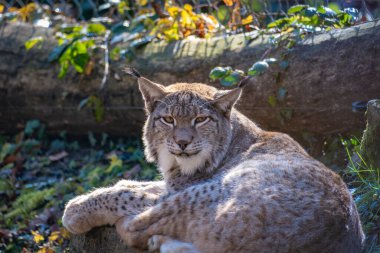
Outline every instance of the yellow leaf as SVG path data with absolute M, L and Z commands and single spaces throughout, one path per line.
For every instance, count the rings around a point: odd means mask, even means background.
M 44 241 L 44 237 L 36 231 L 32 231 L 33 239 L 35 242 L 36 243 L 38 244 L 39 242 Z
M 167 10 L 167 11 L 171 17 L 176 18 L 179 12 L 179 8 L 174 6 L 170 6 L 172 7 L 168 7 Z
M 118 158 L 118 156 L 114 154 L 112 154 L 109 159 L 110 159 L 110 164 L 108 168 L 106 170 L 107 173 L 110 173 L 114 167 L 119 166 L 117 167 L 121 167 L 122 165 L 122 160 Z
M 95 62 L 92 58 L 87 64 L 85 68 L 85 72 L 84 70 L 85 75 L 89 76 L 89 74 L 90 76 L 95 65 Z
M 38 253 L 54 253 L 54 250 L 49 247 L 44 246 L 44 247 L 39 249 L 37 252 Z
M 48 238 L 50 242 L 51 241 L 55 241 L 59 239 L 61 234 L 60 235 L 60 231 L 53 231 Z
M 227 6 L 232 6 L 234 1 L 232 0 L 223 0 L 223 1 L 226 5 Z
M 19 14 L 22 20 L 24 21 L 37 9 L 37 5 L 34 3 L 30 3 L 25 6 L 19 9 Z
M 168 41 L 179 40 L 180 38 L 178 32 L 178 26 L 176 25 L 174 25 L 169 29 L 164 30 L 165 39 Z
M 149 0 L 137 0 L 137 4 L 141 6 L 143 6 L 147 5 L 148 1 Z
M 193 24 L 191 16 L 185 11 L 181 11 L 181 19 L 182 23 L 181 21 L 182 26 L 186 26 L 184 27 L 191 26 Z
M 60 231 L 61 234 L 63 238 L 68 239 L 70 237 L 70 233 L 65 228 L 61 228 Z
M 246 18 L 242 19 L 242 25 L 246 25 L 252 23 L 253 21 L 253 16 L 251 15 L 247 16 Z
M 18 8 L 14 7 L 10 7 L 8 10 L 8 12 L 14 12 L 18 11 Z
M 186 4 L 182 7 L 188 12 L 192 12 L 193 8 L 190 4 Z

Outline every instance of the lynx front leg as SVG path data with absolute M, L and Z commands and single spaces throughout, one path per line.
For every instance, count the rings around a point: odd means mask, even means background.
M 190 187 L 183 191 L 173 195 L 162 201 L 158 204 L 150 208 L 138 215 L 132 218 L 121 218 L 116 224 L 117 231 L 124 241 L 131 247 L 142 248 L 146 249 L 148 246 L 148 240 L 154 235 L 163 235 L 185 241 L 192 241 L 193 236 L 198 232 L 203 233 L 211 229 L 207 226 L 212 226 L 211 220 L 218 202 L 222 198 L 221 190 L 217 188 L 216 184 L 212 183 L 205 183 L 200 185 Z
M 147 208 L 155 204 L 161 195 L 163 195 L 165 191 L 165 186 L 164 182 L 142 182 L 122 180 L 114 186 L 107 188 L 98 189 L 88 194 L 82 195 L 70 200 L 66 206 L 62 220 L 63 225 L 72 233 L 77 234 L 83 233 L 88 231 L 94 227 L 109 224 L 113 225 L 121 217 L 126 217 L 138 214 Z

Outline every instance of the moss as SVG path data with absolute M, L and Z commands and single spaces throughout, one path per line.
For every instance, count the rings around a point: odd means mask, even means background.
M 39 207 L 45 203 L 43 202 L 49 201 L 53 195 L 56 189 L 52 188 L 48 188 L 50 189 L 40 190 L 42 191 L 36 190 L 21 194 L 15 201 L 12 205 L 12 211 L 6 214 L 4 218 L 8 221 L 9 220 L 13 219 L 18 216 L 20 216 L 23 218 L 31 216 L 33 210 L 37 209 Z

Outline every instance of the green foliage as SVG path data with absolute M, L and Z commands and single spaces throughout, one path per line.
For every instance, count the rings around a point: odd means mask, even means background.
M 80 103 L 78 107 L 78 109 L 81 109 L 86 106 L 92 108 L 94 113 L 95 118 L 97 122 L 101 122 L 103 120 L 104 116 L 104 105 L 102 100 L 98 97 L 94 95 L 92 95 L 87 98 L 83 99 Z
M 13 220 L 15 217 L 19 216 L 21 220 L 24 220 L 32 217 L 34 210 L 50 200 L 52 200 L 52 197 L 55 191 L 53 187 L 49 189 L 22 192 L 18 198 L 13 202 L 11 207 L 12 211 L 4 215 L 4 219 L 9 222 Z
M 25 42 L 25 47 L 27 51 L 28 51 L 33 48 L 33 47 L 37 45 L 41 45 L 42 41 L 43 43 L 44 38 L 40 36 L 36 37 L 34 37 L 30 39 Z
M 340 28 L 352 25 L 357 21 L 359 12 L 355 9 L 351 8 L 340 10 L 335 7 L 334 9 L 324 6 L 312 7 L 308 5 L 296 5 L 289 8 L 287 12 L 289 16 L 277 20 L 267 25 L 268 28 L 278 28 L 282 30 L 282 31 L 286 31 L 290 28 L 294 28 L 301 29 L 301 32 L 305 31 L 308 32 L 319 31 L 327 29 L 336 28 Z
M 79 40 L 79 37 L 74 37 L 74 39 L 66 45 L 64 46 L 64 50 L 62 50 L 62 54 L 59 57 L 60 71 L 58 77 L 61 78 L 65 77 L 70 66 L 73 66 L 75 70 L 79 73 L 84 73 L 88 63 L 89 63 L 90 55 L 89 50 L 95 45 L 95 41 L 92 39 L 83 39 Z M 51 59 L 55 58 L 52 55 Z M 63 43 L 68 42 L 64 41 Z
M 112 139 L 106 134 L 98 135 L 89 133 L 89 142 L 70 141 L 64 132 L 54 138 L 47 136 L 44 132 L 44 126 L 41 122 L 34 120 L 27 123 L 24 130 L 13 138 L 0 136 L 0 226 L 2 230 L 2 237 L 0 237 L 0 252 L 22 252 L 23 247 L 30 252 L 61 252 L 68 244 L 67 232 L 62 228 L 60 220 L 65 203 L 76 195 L 87 192 L 95 187 L 109 186 L 122 178 L 132 179 L 149 180 L 158 178 L 158 173 L 154 166 L 145 162 L 141 144 L 139 140 L 133 139 Z
M 269 64 L 265 61 L 259 61 L 255 63 L 254 63 L 250 69 L 248 69 L 248 75 L 253 76 L 264 73 L 269 67 Z
M 209 74 L 209 78 L 213 81 L 219 80 L 222 86 L 228 87 L 236 85 L 246 76 L 245 72 L 241 70 L 235 69 L 236 70 L 232 69 L 233 68 L 229 66 L 225 67 L 221 67 L 219 66 L 212 69 Z M 270 58 L 259 61 L 253 64 L 251 68 L 248 69 L 247 75 L 250 76 L 254 76 L 259 75 L 263 73 L 268 69 L 270 64 L 278 63 L 276 62 L 278 61 L 274 58 Z
M 222 85 L 227 87 L 232 86 L 238 84 L 245 74 L 243 71 L 237 69 L 233 70 L 231 67 L 227 66 L 228 67 L 216 67 L 210 71 L 209 76 L 212 81 L 219 80 Z
M 380 168 L 374 168 L 367 163 L 361 154 L 360 147 L 360 141 L 356 138 L 352 138 L 348 140 L 341 140 L 349 159 L 349 162 L 347 174 L 350 178 L 349 186 L 352 188 L 353 195 L 360 214 L 363 226 L 366 233 L 372 233 L 373 229 L 376 229 L 380 215 Z M 371 243 L 375 243 L 378 241 L 370 242 Z

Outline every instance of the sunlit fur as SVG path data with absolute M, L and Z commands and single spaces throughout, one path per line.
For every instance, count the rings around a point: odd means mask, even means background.
M 111 187 L 98 189 L 88 194 L 76 197 L 67 204 L 62 221 L 64 226 L 72 233 L 83 233 L 95 226 L 115 223 L 117 232 L 129 247 L 160 249 L 162 253 L 181 253 L 185 252 L 222 253 L 236 252 L 285 253 L 295 252 L 316 253 L 360 253 L 363 246 L 364 236 L 356 206 L 343 180 L 335 173 L 308 155 L 299 144 L 286 134 L 264 131 L 253 122 L 233 108 L 241 93 L 241 86 L 230 91 L 218 91 L 212 87 L 200 84 L 177 84 L 165 87 L 137 75 L 140 89 L 143 95 L 148 118 L 144 129 L 144 139 L 146 155 L 152 161 L 156 161 L 163 173 L 164 182 L 144 182 L 122 181 Z M 192 125 L 195 117 L 208 117 L 204 124 Z

